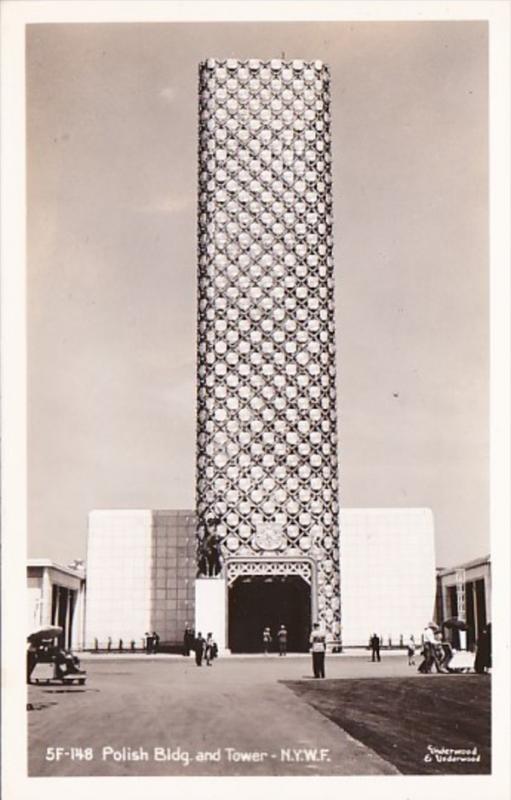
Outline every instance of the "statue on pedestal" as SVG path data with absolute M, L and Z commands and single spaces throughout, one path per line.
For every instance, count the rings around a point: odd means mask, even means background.
M 204 521 L 199 524 L 198 570 L 198 577 L 215 577 L 220 574 L 222 567 L 222 560 L 220 544 L 221 540 L 220 536 L 216 533 L 217 528 L 221 521 L 219 517 L 210 516 Z

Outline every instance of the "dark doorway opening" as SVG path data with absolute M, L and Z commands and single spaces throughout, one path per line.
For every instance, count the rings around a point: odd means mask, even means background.
M 257 576 L 237 578 L 229 591 L 229 618 L 228 645 L 232 652 L 263 652 L 263 629 L 270 626 L 272 638 L 271 650 L 278 651 L 276 635 L 281 624 L 285 625 L 288 633 L 288 652 L 306 652 L 309 648 L 309 643 L 311 612 L 311 595 L 310 586 L 299 576 L 273 577 Z

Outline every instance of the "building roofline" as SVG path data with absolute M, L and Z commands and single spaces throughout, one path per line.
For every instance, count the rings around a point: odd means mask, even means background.
M 422 513 L 433 514 L 432 509 L 428 507 L 417 506 L 409 507 L 404 506 L 402 507 L 397 507 L 392 506 L 388 507 L 340 507 L 340 515 L 344 512 L 353 512 L 371 514 L 391 513 L 396 514 Z
M 32 558 L 27 560 L 27 567 L 40 568 L 51 568 L 78 578 L 83 579 L 85 578 L 85 570 L 77 570 L 70 567 L 61 565 L 47 558 Z
M 89 511 L 89 515 L 105 516 L 115 515 L 122 516 L 131 516 L 135 515 L 146 516 L 154 514 L 159 514 L 190 515 L 196 513 L 194 509 L 181 508 L 177 509 L 129 508 L 111 508 L 107 509 L 92 509 Z
M 461 564 L 446 568 L 437 568 L 437 573 L 438 577 L 446 576 L 450 574 L 454 574 L 458 569 L 462 569 L 466 570 L 475 567 L 480 566 L 491 563 L 491 558 L 490 554 L 486 555 Z
M 196 514 L 196 510 L 191 508 L 119 508 L 91 509 L 88 514 L 101 515 L 136 515 L 159 514 Z M 389 506 L 391 507 L 341 507 L 340 513 L 361 513 L 372 514 L 389 513 L 398 514 L 421 513 L 432 513 L 431 508 L 425 506 L 409 507 L 405 506 L 399 507 Z

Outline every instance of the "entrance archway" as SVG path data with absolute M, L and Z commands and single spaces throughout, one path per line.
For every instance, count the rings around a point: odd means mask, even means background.
M 272 649 L 277 650 L 276 634 L 281 624 L 285 625 L 288 632 L 288 652 L 303 652 L 308 650 L 309 646 L 311 611 L 311 589 L 309 584 L 298 575 L 276 576 L 256 575 L 236 578 L 229 589 L 228 618 L 228 646 L 232 652 L 262 652 L 262 635 L 265 627 L 270 627 L 273 640 Z

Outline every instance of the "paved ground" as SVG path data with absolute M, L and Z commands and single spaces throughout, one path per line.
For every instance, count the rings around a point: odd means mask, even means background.
M 86 687 L 29 686 L 29 772 L 30 776 L 91 775 L 363 775 L 396 774 L 396 769 L 372 750 L 358 742 L 278 681 L 310 679 L 310 657 L 227 658 L 218 660 L 212 668 L 197 668 L 192 659 L 165 657 L 131 657 L 99 656 L 84 662 L 89 674 Z M 333 656 L 327 659 L 327 678 L 417 675 L 414 669 L 407 667 L 406 658 L 393 656 L 375 664 L 363 657 Z M 56 752 L 47 748 L 63 748 Z

